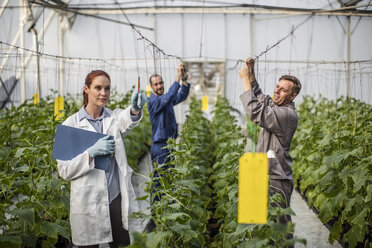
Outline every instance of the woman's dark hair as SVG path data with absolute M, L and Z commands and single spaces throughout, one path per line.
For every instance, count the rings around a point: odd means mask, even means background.
M 85 81 L 85 85 L 89 88 L 90 88 L 92 82 L 95 77 L 100 76 L 104 76 L 110 80 L 111 82 L 110 77 L 105 71 L 99 70 L 94 70 L 87 74 Z M 88 104 L 88 95 L 83 91 L 83 103 L 84 105 Z

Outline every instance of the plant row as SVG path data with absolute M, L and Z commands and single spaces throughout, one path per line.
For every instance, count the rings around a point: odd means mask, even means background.
M 204 247 L 209 241 L 206 234 L 208 221 L 211 213 L 208 209 L 211 203 L 211 189 L 208 185 L 208 179 L 211 172 L 210 164 L 212 163 L 213 155 L 213 150 L 209 128 L 209 122 L 203 115 L 200 104 L 194 97 L 190 104 L 190 111 L 184 124 L 183 129 L 180 135 L 180 142 L 176 143 L 173 139 L 168 140 L 168 148 L 171 152 L 170 158 L 170 162 L 162 165 L 155 164 L 154 167 L 159 173 L 159 177 L 160 185 L 154 189 L 154 185 L 150 183 L 147 187 L 152 199 L 156 196 L 161 199 L 152 203 L 152 214 L 146 218 L 152 218 L 157 227 L 150 234 L 136 234 L 131 247 Z M 162 168 L 164 166 L 170 167 L 164 171 Z
M 305 97 L 303 103 L 298 107 L 299 125 L 293 143 L 294 149 L 292 153 L 294 161 L 293 165 L 295 184 L 306 197 L 310 206 L 314 207 L 321 221 L 331 227 L 329 240 L 332 244 L 337 239 L 347 247 L 372 247 L 371 237 L 372 223 L 372 106 L 351 98 L 340 98 L 335 101 L 328 100 L 323 98 L 316 100 L 311 97 Z
M 269 219 L 267 225 L 237 224 L 238 194 L 238 174 L 239 158 L 244 154 L 247 138 L 242 133 L 242 129 L 237 125 L 235 117 L 231 115 L 232 110 L 225 98 L 219 98 L 215 106 L 214 116 L 211 122 L 204 117 L 200 107 L 200 103 L 193 98 L 190 104 L 190 110 L 183 128 L 179 142 L 168 140 L 168 147 L 171 151 L 171 162 L 165 166 L 170 167 L 165 172 L 155 164 L 155 168 L 162 174 L 160 181 L 162 186 L 155 192 L 161 197 L 160 201 L 152 203 L 152 213 L 147 216 L 139 216 L 153 219 L 157 227 L 149 234 L 134 234 L 134 241 L 131 247 L 287 247 L 300 240 L 287 240 L 288 234 L 293 233 L 294 228 L 292 224 L 285 225 L 279 224 L 279 218 L 285 214 L 294 214 L 290 209 L 283 209 L 269 206 Z M 278 195 L 269 198 L 271 203 L 278 202 L 284 200 Z M 154 190 L 149 184 L 148 191 L 154 194 Z
M 242 133 L 242 128 L 236 124 L 236 119 L 231 114 L 231 108 L 225 98 L 219 98 L 214 111 L 214 117 L 211 124 L 211 129 L 213 133 L 214 142 L 216 145 L 214 153 L 215 155 L 215 162 L 213 166 L 213 175 L 210 180 L 213 182 L 215 193 L 214 200 L 217 204 L 214 216 L 220 224 L 219 232 L 211 247 L 287 247 L 292 245 L 296 242 L 303 242 L 303 240 L 291 239 L 287 238 L 289 234 L 293 234 L 294 230 L 293 224 L 284 225 L 279 223 L 279 219 L 285 214 L 294 214 L 290 208 L 286 209 L 278 208 L 276 203 L 284 200 L 279 194 L 269 197 L 269 204 L 268 208 L 269 214 L 267 225 L 249 224 L 241 224 L 237 223 L 238 196 L 238 181 L 239 159 L 244 153 L 246 149 L 246 138 Z M 256 133 L 257 126 L 250 127 L 251 122 L 247 122 L 249 136 L 257 137 Z

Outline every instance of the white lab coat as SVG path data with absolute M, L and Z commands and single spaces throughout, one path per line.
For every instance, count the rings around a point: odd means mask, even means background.
M 81 246 L 112 242 L 112 236 L 109 212 L 108 191 L 105 170 L 95 169 L 94 160 L 89 164 L 89 153 L 85 151 L 69 161 L 63 161 L 57 160 L 59 175 L 66 180 L 71 181 L 70 204 L 70 220 L 72 235 L 72 242 L 76 245 Z M 140 120 L 133 122 L 130 116 L 130 106 L 124 110 L 122 109 L 108 110 L 111 116 L 103 119 L 103 133 L 114 136 L 115 142 L 115 156 L 119 169 L 120 190 L 122 199 L 121 205 L 122 209 L 122 220 L 124 229 L 128 230 L 128 213 L 140 210 L 135 200 L 136 196 L 131 181 L 132 170 L 128 164 L 124 144 L 122 138 L 130 132 L 133 128 L 139 124 Z M 75 127 L 95 132 L 95 129 L 86 118 L 79 120 L 78 113 L 76 113 L 64 120 L 63 125 Z

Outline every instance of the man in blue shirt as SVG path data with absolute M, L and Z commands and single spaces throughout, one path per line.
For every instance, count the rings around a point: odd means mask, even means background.
M 169 89 L 168 93 L 164 93 L 164 83 L 162 77 L 156 73 L 150 77 L 150 85 L 153 91 L 148 100 L 148 110 L 152 128 L 152 135 L 151 158 L 153 163 L 158 162 L 159 165 L 169 161 L 169 150 L 163 147 L 167 146 L 167 140 L 171 138 L 175 139 L 178 134 L 176 121 L 173 107 L 187 98 L 190 88 L 190 84 L 187 83 L 187 69 L 184 64 L 181 63 L 177 68 L 177 75 L 175 81 Z M 182 78 L 182 84 L 179 83 Z

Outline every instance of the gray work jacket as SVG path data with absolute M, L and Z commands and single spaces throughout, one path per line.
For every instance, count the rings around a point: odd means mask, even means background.
M 291 167 L 293 161 L 289 153 L 291 142 L 297 127 L 298 117 L 295 111 L 295 106 L 293 102 L 287 104 L 282 106 L 276 106 L 270 96 L 264 95 L 259 87 L 258 83 L 255 80 L 252 84 L 252 90 L 245 91 L 240 97 L 241 100 L 246 112 L 252 121 L 262 127 L 256 149 L 257 152 L 267 153 L 269 160 L 269 174 L 271 179 L 288 179 L 293 181 L 293 173 Z

